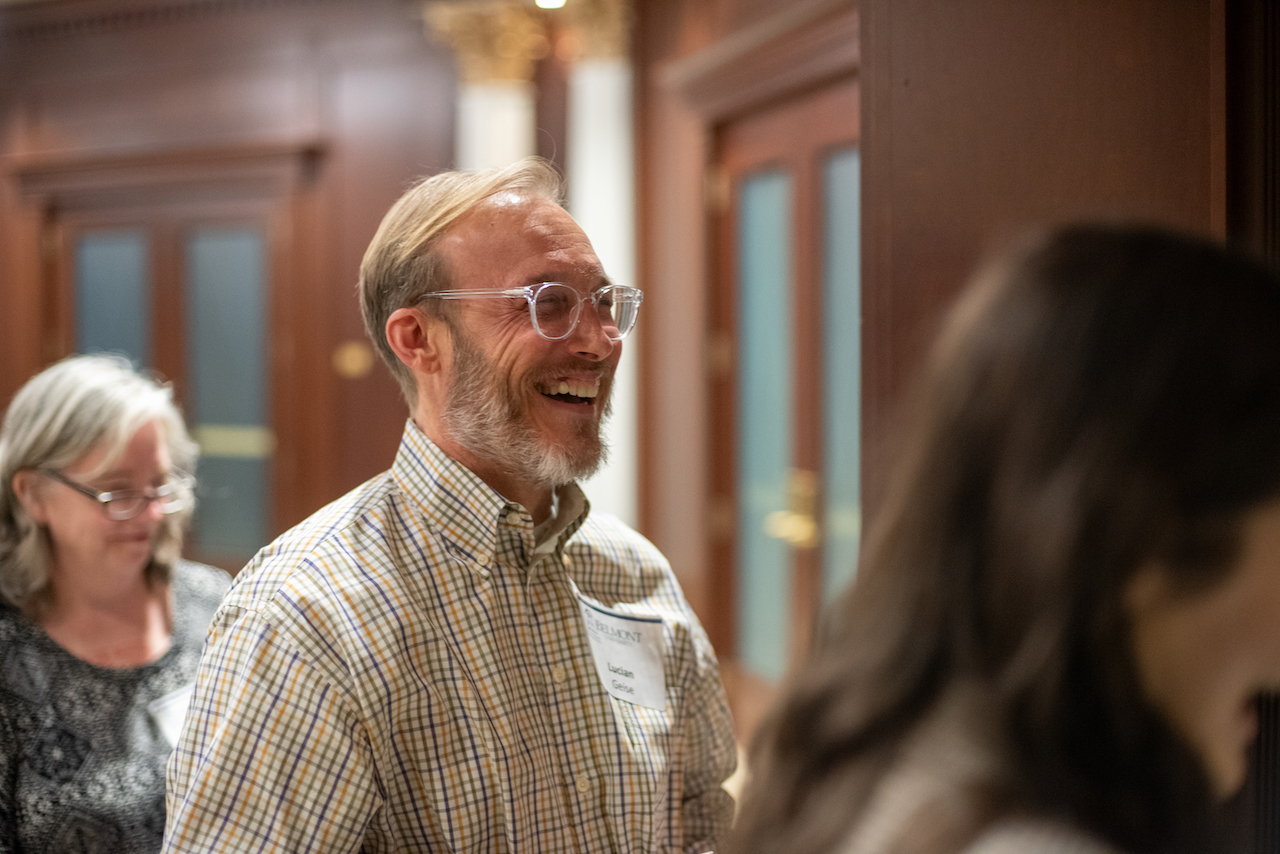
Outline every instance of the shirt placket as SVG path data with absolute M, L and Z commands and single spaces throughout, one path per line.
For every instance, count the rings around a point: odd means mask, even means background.
M 537 707 L 523 706 L 518 729 L 523 741 L 509 746 L 512 750 L 531 749 L 536 775 L 554 779 L 555 804 L 517 804 L 515 808 L 522 815 L 523 847 L 545 851 L 592 851 L 583 822 L 591 814 L 580 809 L 578 787 L 585 784 L 585 778 L 573 770 L 582 765 L 571 757 L 578 745 L 566 742 L 559 711 L 572 687 L 571 667 L 559 649 L 557 637 L 564 629 L 561 616 L 549 611 L 541 593 L 542 566 L 549 556 L 543 556 L 533 565 L 528 565 L 526 556 L 533 552 L 532 525 L 517 506 L 508 506 L 500 520 L 495 555 L 495 572 L 506 586 L 503 598 L 509 613 L 504 617 L 520 629 L 523 642 L 518 644 L 519 660 L 508 665 L 521 668 L 519 674 L 507 673 L 508 680 L 527 679 L 536 687 Z M 545 833 L 548 823 L 554 824 L 555 833 L 549 836 Z M 540 785 L 543 798 L 549 793 Z
M 579 637 L 581 616 L 561 563 L 563 556 L 558 551 L 543 555 L 526 568 L 524 582 L 526 600 L 537 641 L 545 687 L 544 711 L 553 739 L 553 752 L 559 762 L 560 784 L 565 812 L 576 835 L 570 851 L 619 851 L 616 839 L 605 809 L 608 765 L 598 762 L 590 742 L 597 735 L 602 712 L 593 682 L 597 679 L 589 654 L 584 657 Z M 525 544 L 527 554 L 533 550 L 531 531 Z

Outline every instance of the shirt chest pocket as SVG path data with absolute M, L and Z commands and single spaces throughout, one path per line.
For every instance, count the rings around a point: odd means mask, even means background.
M 628 748 L 626 757 L 624 774 L 632 778 L 633 785 L 640 784 L 656 798 L 664 800 L 668 792 L 667 778 L 670 767 L 673 733 L 667 711 L 648 708 L 610 697 L 609 701 L 619 735 Z

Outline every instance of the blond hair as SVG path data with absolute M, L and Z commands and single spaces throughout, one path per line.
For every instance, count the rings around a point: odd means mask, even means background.
M 530 157 L 506 167 L 474 172 L 445 172 L 419 180 L 387 211 L 362 260 L 358 289 L 362 314 L 367 332 L 412 408 L 416 400 L 416 385 L 411 371 L 397 358 L 386 339 L 385 328 L 389 316 L 398 309 L 420 305 L 425 294 L 448 287 L 449 273 L 435 250 L 436 244 L 449 227 L 484 199 L 506 192 L 562 203 L 563 183 L 560 176 L 546 160 Z

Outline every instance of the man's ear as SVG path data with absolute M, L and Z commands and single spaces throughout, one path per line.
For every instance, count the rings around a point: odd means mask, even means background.
M 430 375 L 440 373 L 448 368 L 450 334 L 444 321 L 416 308 L 401 308 L 392 312 L 386 322 L 385 333 L 389 346 L 399 359 L 416 374 Z
M 15 473 L 12 480 L 12 488 L 23 508 L 29 517 L 38 524 L 47 524 L 48 515 L 40 488 L 39 475 L 33 471 L 26 470 Z

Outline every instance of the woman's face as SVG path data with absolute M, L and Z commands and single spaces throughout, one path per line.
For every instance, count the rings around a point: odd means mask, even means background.
M 1217 795 L 1225 799 L 1240 788 L 1246 775 L 1248 749 L 1257 731 L 1256 698 L 1260 692 L 1280 689 L 1280 501 L 1268 502 L 1245 516 L 1239 559 L 1220 583 L 1203 592 L 1178 594 L 1166 569 L 1152 564 L 1138 571 L 1126 590 L 1126 601 L 1131 617 L 1136 660 L 1145 693 L 1199 756 Z
M 83 573 L 111 573 L 116 577 L 142 571 L 150 557 L 153 539 L 164 517 L 157 503 L 151 501 L 137 517 L 119 521 L 109 519 L 97 501 L 49 477 L 36 475 L 41 483 L 27 489 L 23 503 L 34 520 L 47 528 L 50 536 L 53 560 L 51 580 Z M 161 486 L 170 474 L 170 458 L 162 430 L 156 421 L 145 423 L 132 435 L 119 459 L 100 472 L 107 450 L 97 447 L 61 471 L 64 476 L 97 491 L 140 490 Z

